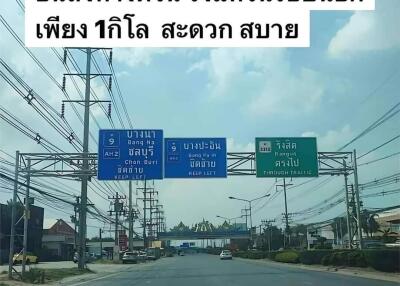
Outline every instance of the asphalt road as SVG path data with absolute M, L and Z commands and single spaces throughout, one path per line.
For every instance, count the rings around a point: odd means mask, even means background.
M 311 285 L 322 286 L 371 286 L 375 285 L 384 286 L 399 286 L 399 283 L 388 282 L 355 277 L 337 274 L 298 269 L 277 265 L 270 265 L 243 260 L 235 259 L 231 261 L 221 261 L 218 256 L 202 254 L 194 254 L 181 257 L 164 258 L 159 260 L 154 263 L 150 263 L 143 267 L 133 267 L 128 270 L 124 271 L 91 281 L 79 283 L 79 285 L 94 285 L 98 286 L 121 285 L 188 286 L 221 286 L 225 285 L 236 286 L 270 285 L 277 286 Z

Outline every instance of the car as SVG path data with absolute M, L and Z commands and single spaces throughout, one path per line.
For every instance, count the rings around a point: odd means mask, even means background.
M 37 264 L 39 261 L 39 257 L 30 252 L 27 252 L 26 257 L 26 264 L 30 264 L 33 263 Z M 13 256 L 13 263 L 15 264 L 22 263 L 23 257 L 23 253 L 18 253 Z
M 139 251 L 138 257 L 138 261 L 141 262 L 146 262 L 147 258 L 148 260 L 147 256 L 147 253 L 144 251 Z
M 123 264 L 130 263 L 138 263 L 138 259 L 139 253 L 136 251 L 128 251 L 124 253 L 122 257 L 122 262 Z
M 178 252 L 178 256 L 185 256 L 185 255 L 184 251 L 180 250 Z
M 220 258 L 221 260 L 225 260 L 227 259 L 232 260 L 232 253 L 228 250 L 222 250 L 221 255 L 220 253 Z

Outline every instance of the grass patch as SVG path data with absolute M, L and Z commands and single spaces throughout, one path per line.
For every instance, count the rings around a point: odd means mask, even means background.
M 28 271 L 27 271 L 23 278 L 23 281 L 28 283 L 37 284 L 52 282 L 61 280 L 67 277 L 80 275 L 84 274 L 93 273 L 93 271 L 86 269 L 82 270 L 75 268 L 70 268 L 50 269 L 46 269 L 32 268 Z
M 85 274 L 95 273 L 93 271 L 89 269 L 85 269 L 81 270 L 77 268 L 62 268 L 60 269 L 43 269 L 45 272 L 45 279 L 51 281 L 57 281 L 67 277 Z

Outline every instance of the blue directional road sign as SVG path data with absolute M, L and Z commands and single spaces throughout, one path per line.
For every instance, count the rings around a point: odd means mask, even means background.
M 165 178 L 227 178 L 227 159 L 226 138 L 165 138 L 165 151 L 164 166 Z
M 140 180 L 163 179 L 163 130 L 99 130 L 98 174 L 98 180 Z

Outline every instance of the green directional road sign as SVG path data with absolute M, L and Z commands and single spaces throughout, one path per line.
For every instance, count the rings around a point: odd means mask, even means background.
M 256 177 L 318 177 L 318 168 L 317 147 L 316 138 L 301 137 L 297 138 L 285 138 L 270 137 L 266 138 L 256 138 Z

